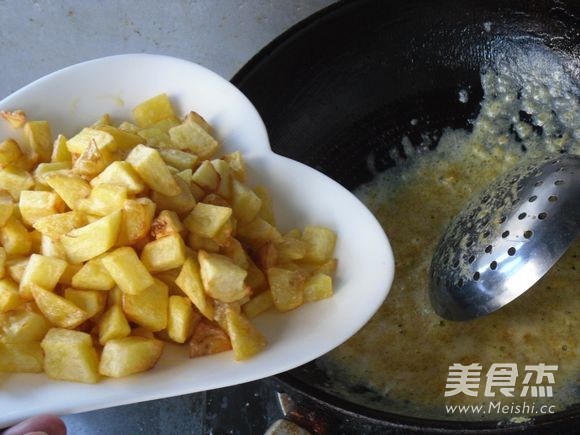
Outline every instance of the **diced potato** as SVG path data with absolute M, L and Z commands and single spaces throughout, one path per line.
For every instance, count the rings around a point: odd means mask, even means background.
M 265 291 L 252 298 L 242 306 L 243 311 L 246 316 L 251 319 L 266 311 L 270 310 L 274 305 L 272 295 L 270 291 Z
M 241 243 L 236 239 L 232 238 L 229 244 L 220 249 L 220 253 L 228 257 L 237 265 L 242 268 L 247 270 L 249 265 L 248 257 Z
M 48 290 L 42 288 L 36 285 L 32 285 L 31 291 L 37 306 L 44 316 L 53 324 L 59 327 L 72 329 L 78 326 L 90 317 L 87 313 L 73 303 L 62 297 Z
M 207 132 L 211 134 L 212 132 L 212 128 L 211 126 L 201 115 L 194 111 L 191 111 L 183 118 L 194 122 L 204 129 Z
M 219 143 L 211 135 L 198 124 L 191 119 L 186 119 L 183 123 L 170 129 L 169 134 L 172 143 L 176 148 L 189 151 L 199 156 L 200 159 L 208 159 L 219 149 Z
M 20 197 L 20 193 L 33 187 L 34 185 L 34 180 L 31 174 L 25 170 L 9 164 L 0 171 L 0 189 L 8 191 L 13 198 L 18 201 Z
M 128 194 L 135 195 L 140 193 L 145 189 L 145 185 L 131 164 L 127 162 L 117 161 L 112 163 L 102 172 L 96 177 L 91 180 L 90 184 L 94 187 L 103 184 L 111 184 L 125 187 Z
M 215 159 L 210 162 L 219 176 L 220 181 L 215 191 L 217 194 L 225 198 L 230 198 L 232 193 L 232 172 L 229 165 L 226 161 L 219 159 Z
M 138 135 L 143 139 L 143 143 L 148 146 L 160 149 L 164 148 L 171 149 L 171 141 L 167 132 L 160 128 L 156 127 L 157 124 L 154 124 L 153 126 L 138 130 Z
M 15 281 L 15 282 L 20 283 L 24 274 L 26 268 L 30 257 L 24 256 L 18 256 L 14 255 L 14 256 L 7 257 L 5 267 L 9 277 Z
M 101 318 L 99 322 L 99 342 L 102 346 L 109 340 L 121 338 L 128 336 L 131 332 L 130 326 L 120 305 L 116 304 L 108 309 Z
M 328 275 L 320 273 L 313 276 L 309 277 L 306 281 L 304 289 L 304 302 L 312 302 L 331 297 L 333 295 L 332 278 Z
M 44 363 L 44 371 L 51 378 L 61 380 L 88 383 L 94 383 L 98 382 L 99 378 L 98 370 L 99 362 L 96 350 L 94 349 L 91 336 L 86 333 L 78 331 L 73 331 L 65 329 L 54 328 L 49 331 L 41 342 L 41 346 L 45 354 Z
M 70 209 L 76 210 L 81 199 L 83 199 L 89 196 L 91 192 L 91 188 L 88 182 L 82 178 L 77 176 L 55 173 L 55 174 L 47 176 L 46 181 L 49 186 L 57 193 Z
M 248 319 L 245 315 L 230 307 L 225 307 L 225 317 L 227 328 L 227 332 L 230 338 L 234 354 L 235 361 L 242 361 L 248 359 L 263 350 L 266 346 L 267 342 L 265 338 Z
M 230 207 L 230 205 L 228 201 L 221 196 L 215 193 L 210 193 L 206 195 L 205 195 L 200 202 L 207 204 L 224 207 Z
M 262 218 L 259 217 L 248 223 L 240 224 L 237 230 L 237 234 L 240 240 L 249 244 L 256 248 L 267 242 L 271 242 L 278 243 L 282 241 L 282 237 L 279 231 L 273 226 Z
M 150 230 L 155 212 L 156 208 L 156 204 L 148 198 L 139 198 L 137 199 L 130 199 L 126 201 L 122 213 L 122 218 L 118 236 L 117 245 L 123 246 L 126 245 L 133 245 L 138 241 L 146 237 Z
M 67 266 L 67 262 L 61 259 L 34 254 L 32 254 L 28 262 L 20 283 L 20 293 L 22 298 L 28 300 L 32 298 L 31 290 L 34 285 L 39 286 L 48 291 L 53 290 Z
M 168 210 L 162 210 L 158 217 L 154 219 L 151 225 L 151 235 L 156 239 L 160 239 L 160 238 L 174 234 L 178 234 L 182 232 L 184 228 L 176 212 Z
M 14 211 L 15 207 L 13 200 L 9 193 L 0 189 L 0 227 L 5 225 L 8 220 L 12 215 Z
M 23 151 L 30 156 L 37 156 L 39 162 L 50 162 L 52 151 L 52 142 L 53 142 L 51 130 L 48 121 L 28 121 L 24 127 L 24 132 L 27 144 Z
M 174 342 L 183 343 L 188 339 L 191 334 L 194 327 L 194 316 L 198 323 L 201 319 L 200 314 L 194 312 L 190 298 L 179 296 L 169 296 L 169 305 L 167 329 L 167 334 Z
M 114 159 L 113 154 L 109 153 L 106 149 L 100 149 L 95 141 L 91 141 L 82 153 L 74 162 L 72 170 L 73 173 L 89 180 L 95 177 L 103 171 Z
M 190 180 L 189 185 L 190 185 L 190 189 L 193 196 L 196 201 L 200 201 L 206 196 L 206 192 L 199 186 Z
M 105 307 L 107 297 L 106 293 L 98 291 L 82 290 L 71 288 L 67 288 L 64 292 L 64 297 L 86 312 L 89 319 L 103 312 Z
M 122 299 L 123 293 L 119 287 L 115 286 L 114 288 L 109 291 L 108 296 L 107 303 L 107 307 L 110 307 L 116 305 L 122 306 Z
M 127 198 L 127 188 L 124 186 L 112 184 L 98 184 L 93 188 L 89 197 L 80 201 L 78 205 L 79 209 L 80 210 L 85 213 L 97 216 L 105 216 L 122 209 Z
M 27 117 L 25 112 L 21 110 L 9 111 L 5 111 L 0 111 L 0 116 L 6 121 L 7 121 L 12 128 L 18 129 L 23 127 L 27 120 Z
M 4 226 L 0 228 L 0 242 L 5 249 L 7 254 L 12 254 L 21 255 L 27 254 L 30 252 L 32 245 L 32 240 L 27 230 L 21 222 L 21 221 L 14 217 L 10 217 Z
M 84 128 L 76 135 L 67 141 L 67 147 L 70 153 L 75 154 L 82 154 L 93 144 L 101 153 L 110 155 L 112 153 L 117 150 L 117 145 L 113 136 L 108 132 L 91 128 Z
M 332 259 L 324 263 L 315 269 L 314 273 L 322 273 L 331 276 L 335 273 L 338 265 L 338 260 L 336 259 Z
M 302 259 L 305 257 L 308 248 L 308 244 L 304 241 L 298 238 L 290 237 L 284 235 L 281 242 L 276 245 L 278 253 L 280 263 L 284 263 Z
M 137 125 L 142 128 L 150 126 L 160 121 L 170 118 L 176 118 L 176 116 L 172 105 L 167 95 L 165 94 L 160 94 L 141 103 L 134 108 L 133 112 Z
M 122 302 L 123 310 L 129 320 L 154 332 L 163 330 L 167 327 L 168 307 L 168 288 L 162 281 L 155 279 L 154 284 L 137 294 L 130 294 L 124 293 Z
M 189 298 L 201 313 L 210 320 L 213 320 L 214 316 L 214 308 L 212 303 L 206 296 L 201 278 L 199 264 L 196 258 L 190 257 L 186 259 L 180 273 L 175 282 L 179 287 Z
M 132 123 L 127 121 L 124 121 L 119 124 L 119 129 L 130 133 L 137 133 L 139 129 L 138 126 Z
M 134 147 L 142 142 L 142 138 L 135 133 L 123 130 L 124 129 L 117 128 L 110 125 L 101 125 L 96 127 L 98 131 L 99 130 L 107 133 L 113 137 L 115 144 L 118 149 L 125 150 L 130 150 Z
M 15 140 L 11 139 L 6 139 L 0 143 L 0 165 L 3 166 L 7 165 L 15 161 L 20 158 L 21 154 L 20 148 L 18 144 Z
M 336 241 L 336 234 L 326 227 L 314 226 L 306 226 L 302 235 L 302 240 L 307 243 L 307 252 L 303 259 L 308 262 L 321 263 L 328 261 L 332 259 Z
M 21 301 L 19 296 L 18 287 L 13 281 L 8 278 L 0 280 L 0 313 L 6 312 L 12 310 L 13 310 L 21 305 Z
M 65 174 L 69 174 L 72 167 L 71 161 L 58 161 L 60 162 L 43 163 L 39 164 L 34 171 L 33 175 L 36 183 L 41 187 L 45 188 L 49 187 L 47 181 L 48 178 L 56 173 Z
M 218 253 L 220 249 L 219 244 L 212 239 L 204 238 L 194 233 L 189 233 L 188 238 L 188 245 L 191 249 L 195 251 L 202 250 L 213 253 Z
M 185 245 L 181 237 L 178 233 L 163 237 L 148 243 L 143 249 L 141 256 L 141 260 L 147 269 L 152 272 L 161 272 L 176 268 L 182 265 L 185 261 Z
M 91 125 L 91 128 L 98 128 L 104 126 L 109 126 L 113 123 L 112 122 L 111 116 L 107 113 L 105 113 Z
M 76 263 L 87 261 L 105 252 L 115 244 L 118 234 L 121 221 L 121 212 L 117 211 L 83 227 L 71 231 L 60 238 L 60 240 L 70 261 Z
M 231 343 L 229 338 L 225 331 L 221 329 L 218 325 L 211 323 L 206 320 L 202 319 L 196 327 L 189 343 L 190 347 L 189 356 L 192 358 L 224 352 L 232 349 Z
M 241 182 L 245 182 L 247 177 L 246 165 L 242 154 L 238 151 L 230 154 L 225 155 L 223 158 L 229 165 L 232 171 L 234 176 Z
M 24 223 L 32 226 L 38 219 L 59 213 L 63 210 L 63 205 L 58 195 L 52 192 L 26 190 L 21 192 L 19 203 L 19 209 Z
M 54 257 L 60 259 L 67 260 L 66 253 L 59 240 L 52 239 L 51 237 L 40 233 L 40 247 L 39 254 L 48 257 Z
M 77 228 L 79 228 L 86 224 L 85 215 L 78 211 L 70 211 L 70 212 L 54 214 L 37 219 L 32 226 L 36 230 L 45 235 L 54 239 L 58 239 L 63 235 Z
M 68 149 L 66 137 L 61 134 L 59 134 L 53 144 L 53 147 L 51 159 L 52 162 L 70 162 L 72 157 Z
M 77 273 L 72 278 L 72 287 L 92 290 L 110 290 L 115 286 L 115 282 L 107 270 L 102 263 L 101 258 L 97 257 L 85 263 Z
M 198 160 L 198 157 L 194 154 L 188 152 L 175 149 L 165 148 L 160 148 L 159 152 L 162 158 L 166 164 L 180 170 L 192 169 Z
M 82 268 L 83 264 L 68 264 L 67 267 L 61 277 L 58 284 L 62 284 L 68 286 L 72 286 L 72 279 L 75 274 Z
M 219 185 L 220 181 L 220 177 L 213 166 L 210 161 L 203 161 L 201 165 L 193 172 L 191 181 L 202 188 L 206 191 L 213 191 L 217 189 Z
M 262 206 L 262 201 L 258 195 L 250 188 L 236 180 L 233 180 L 232 185 L 232 206 L 234 214 L 241 222 L 249 222 L 255 219 L 259 212 Z
M 180 194 L 182 191 L 157 150 L 143 145 L 137 145 L 130 153 L 126 159 L 133 167 L 149 187 L 159 193 L 169 196 L 175 196 Z
M 50 328 L 50 324 L 46 318 L 37 312 L 18 309 L 4 313 L 0 313 L 0 342 L 9 343 L 16 343 L 38 341 L 42 339 Z
M 306 279 L 306 274 L 300 270 L 293 271 L 280 268 L 270 268 L 267 272 L 268 280 L 270 287 L 274 304 L 277 310 L 282 311 L 289 311 L 303 304 L 304 300 L 304 290 Z
M 161 356 L 163 349 L 163 341 L 141 337 L 133 336 L 108 340 L 103 349 L 99 366 L 99 372 L 103 375 L 116 378 L 123 377 L 148 370 L 154 367 Z
M 0 372 L 27 373 L 35 373 L 42 372 L 44 355 L 39 342 L 4 343 L 0 342 Z
M 246 271 L 238 266 L 229 258 L 225 256 L 217 254 L 211 254 L 201 250 L 198 254 L 198 259 L 200 266 L 200 273 L 204 288 L 207 294 L 213 298 L 222 302 L 228 303 L 237 301 L 250 294 L 250 289 L 245 285 Z
M 271 195 L 267 188 L 263 186 L 258 186 L 254 188 L 255 194 L 261 199 L 262 203 L 258 216 L 274 226 L 276 225 Z
M 125 294 L 136 295 L 144 291 L 155 283 L 154 279 L 145 266 L 140 260 L 135 251 L 132 247 L 121 247 L 103 257 L 101 261 L 113 279 L 119 287 Z
M 188 216 L 183 222 L 185 227 L 190 231 L 202 237 L 210 238 L 214 237 L 231 216 L 233 212 L 231 208 L 202 203 L 198 203 Z
M 277 265 L 278 261 L 278 252 L 277 247 L 270 241 L 265 243 L 257 249 L 254 258 L 256 258 L 257 263 L 260 269 L 266 270 Z
M 179 186 L 180 192 L 179 194 L 171 196 L 166 195 L 157 191 L 153 192 L 152 198 L 159 208 L 163 210 L 172 210 L 179 214 L 188 212 L 196 205 L 196 201 L 192 194 L 188 184 L 180 177 L 176 176 L 173 176 L 175 183 Z

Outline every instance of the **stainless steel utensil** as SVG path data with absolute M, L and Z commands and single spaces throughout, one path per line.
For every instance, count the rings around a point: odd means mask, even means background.
M 580 231 L 580 156 L 563 154 L 532 161 L 528 161 L 496 180 L 464 208 L 448 226 L 436 249 L 431 265 L 431 277 L 430 298 L 435 311 L 442 317 L 451 320 L 468 320 L 494 312 L 519 296 L 535 284 L 557 261 L 574 241 Z

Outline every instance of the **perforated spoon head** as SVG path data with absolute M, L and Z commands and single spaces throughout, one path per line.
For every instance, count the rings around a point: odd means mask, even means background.
M 492 313 L 512 301 L 532 287 L 557 261 L 573 243 L 580 231 L 580 155 L 559 155 L 526 162 L 495 181 L 465 207 L 448 226 L 435 251 L 430 270 L 430 300 L 435 310 L 441 317 L 451 320 L 468 320 Z

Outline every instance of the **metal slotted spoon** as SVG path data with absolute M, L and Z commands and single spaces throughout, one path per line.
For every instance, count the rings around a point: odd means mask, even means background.
M 559 155 L 526 162 L 495 181 L 484 190 L 479 197 L 473 200 L 451 221 L 437 247 L 431 265 L 430 299 L 435 310 L 441 317 L 451 320 L 468 320 L 494 312 L 519 296 L 535 284 L 550 269 L 572 244 L 580 231 L 580 155 Z

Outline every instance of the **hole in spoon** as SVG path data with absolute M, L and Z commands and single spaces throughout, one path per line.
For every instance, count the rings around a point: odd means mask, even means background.
M 530 239 L 533 235 L 533 232 L 530 230 L 526 230 L 523 234 L 526 239 Z
M 513 256 L 515 255 L 516 251 L 517 250 L 513 247 L 509 248 L 507 252 L 508 252 L 508 255 Z
M 492 261 L 490 265 L 490 269 L 492 270 L 496 270 L 497 266 L 497 262 L 496 261 Z

